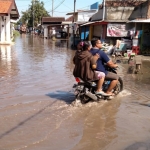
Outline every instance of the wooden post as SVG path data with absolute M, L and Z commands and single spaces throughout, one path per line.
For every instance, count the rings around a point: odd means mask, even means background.
M 140 71 L 142 63 L 142 59 L 141 56 L 137 55 L 135 57 L 135 63 L 136 67 L 135 65 L 136 68 L 135 73 L 138 73 Z
M 90 27 L 89 32 L 89 41 L 91 41 L 93 36 L 93 25 L 90 25 L 89 29 Z
M 69 30 L 69 25 L 68 23 L 67 32 L 68 36 L 67 41 L 67 48 L 69 48 L 69 37 L 70 39 Z
M 141 55 L 143 49 L 142 42 L 143 44 L 144 31 L 144 24 L 142 24 L 142 34 L 140 44 L 140 53 Z

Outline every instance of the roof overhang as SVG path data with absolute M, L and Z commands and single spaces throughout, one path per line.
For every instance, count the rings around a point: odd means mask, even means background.
M 11 19 L 14 19 L 15 20 L 19 18 L 19 14 L 18 9 L 16 5 L 15 1 L 14 1 L 10 14 Z
M 17 20 L 15 20 L 11 19 L 10 22 L 13 23 L 17 23 Z
M 86 23 L 85 23 L 79 26 L 84 26 L 93 24 L 94 23 L 96 22 L 88 22 Z
M 137 19 L 133 20 L 127 21 L 127 23 L 150 23 L 150 19 Z
M 42 25 L 61 25 L 63 23 L 61 22 L 43 22 Z
M 125 23 L 128 21 L 126 20 L 102 20 L 98 21 L 95 21 L 87 22 L 79 26 L 93 25 L 97 25 L 100 24 L 103 25 L 101 24 L 105 25 L 103 24 L 114 23 Z
M 72 24 L 72 21 L 65 21 L 60 24 L 64 25 Z
M 96 12 L 98 10 L 96 9 L 92 9 L 90 10 L 82 10 L 80 11 L 67 13 L 66 15 L 71 15 L 81 13 L 92 12 Z
M 67 15 L 71 15 L 79 13 L 77 12 L 71 12 L 69 13 L 65 14 Z
M 19 14 L 16 4 L 14 0 L 6 0 L 8 1 L 4 0 L 2 0 L 0 1 L 1 5 L 5 8 L 0 9 L 0 16 L 6 16 L 10 15 L 10 19 L 15 19 L 15 20 L 19 18 Z

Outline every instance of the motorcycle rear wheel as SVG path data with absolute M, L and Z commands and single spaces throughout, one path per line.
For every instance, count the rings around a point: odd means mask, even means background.
M 121 77 L 119 77 L 118 82 L 115 88 L 114 89 L 113 93 L 116 95 L 118 95 L 123 89 L 123 81 Z
M 91 101 L 91 98 L 86 95 L 85 94 L 85 87 L 83 90 L 79 92 L 76 96 L 77 97 L 75 98 L 80 100 L 82 104 L 89 103 L 87 102 Z

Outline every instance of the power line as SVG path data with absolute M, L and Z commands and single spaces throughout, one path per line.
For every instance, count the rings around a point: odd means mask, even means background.
M 73 9 L 67 6 L 63 3 L 63 5 L 70 9 L 71 10 Z
M 57 5 L 54 9 L 49 11 L 50 12 L 51 12 L 58 8 L 65 0 L 62 0 L 60 4 Z
M 68 13 L 68 11 L 64 12 L 55 11 L 53 12 L 62 13 Z
M 54 8 L 53 10 L 54 0 L 52 0 L 52 16 L 53 18 L 53 14 Z

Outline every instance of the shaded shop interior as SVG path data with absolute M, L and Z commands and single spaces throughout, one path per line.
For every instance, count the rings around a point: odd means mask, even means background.
M 127 44 L 127 48 L 130 49 L 134 49 L 138 52 L 136 53 L 141 53 L 139 52 L 140 50 L 142 54 L 149 54 L 150 50 L 150 41 L 149 43 L 150 36 L 150 23 L 138 22 L 132 22 L 122 23 L 120 22 L 114 23 L 103 21 L 98 21 L 96 22 L 89 22 L 84 24 L 80 26 L 80 39 L 82 40 L 86 40 L 90 41 L 93 37 L 97 37 L 98 38 L 104 43 L 104 42 L 110 44 L 115 45 L 117 39 L 122 40 Z

